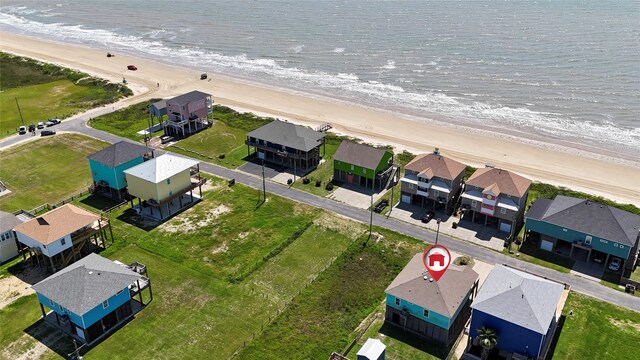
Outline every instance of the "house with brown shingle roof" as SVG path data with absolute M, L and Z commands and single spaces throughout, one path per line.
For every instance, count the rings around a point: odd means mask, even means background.
M 366 145 L 344 140 L 341 143 L 334 155 L 334 180 L 350 184 L 354 184 L 367 188 L 383 190 L 396 175 L 398 168 L 393 162 L 393 154 L 391 151 Z
M 422 253 L 417 253 L 386 289 L 386 306 L 385 319 L 387 323 L 422 337 L 434 340 L 449 345 L 456 340 L 471 314 L 470 306 L 478 289 L 479 276 L 471 267 L 451 265 L 438 281 L 431 278 L 423 265 Z
M 518 224 L 522 223 L 525 206 L 531 183 L 529 179 L 503 169 L 486 167 L 475 171 L 466 182 L 461 197 L 461 209 L 464 213 L 464 218 L 470 218 L 474 223 L 477 217 L 484 221 L 484 225 L 495 224 L 499 230 L 513 234 Z
M 466 165 L 441 155 L 437 148 L 433 153 L 418 155 L 406 165 L 404 175 L 401 179 L 401 202 L 408 204 L 419 204 L 424 207 L 429 205 L 434 209 L 439 204 L 444 205 L 447 211 L 455 202 L 455 197 L 461 189 Z
M 108 228 L 112 238 L 109 220 L 93 213 L 71 204 L 66 204 L 16 226 L 14 230 L 18 241 L 22 248 L 28 248 L 23 253 L 29 252 L 30 257 L 34 257 L 38 264 L 51 267 L 54 272 L 63 268 L 72 262 L 91 252 L 91 245 L 104 247 Z

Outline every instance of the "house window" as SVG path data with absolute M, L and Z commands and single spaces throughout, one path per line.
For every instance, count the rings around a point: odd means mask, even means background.
M 592 240 L 592 236 L 587 235 L 585 238 L 585 244 L 590 245 Z
M 103 309 L 106 309 L 109 305 L 109 304 L 108 300 L 105 300 L 102 304 Z
M 61 240 L 61 245 L 65 245 L 66 244 L 66 240 L 67 239 L 63 238 Z
M 171 184 L 171 180 L 169 177 L 167 180 L 167 184 Z
M 563 232 L 567 232 L 568 230 L 565 228 L 562 229 Z
M 413 184 L 409 184 L 409 189 L 413 189 Z
M 51 306 L 54 306 L 55 304 L 53 300 L 49 299 L 50 301 Z
M 619 247 L 619 244 L 618 243 L 614 243 L 614 245 L 615 247 Z
M 477 206 L 477 202 L 476 200 L 472 200 L 471 203 L 471 207 L 475 208 Z
M 351 170 L 354 170 L 354 165 L 351 165 Z
M 423 309 L 423 316 L 425 317 L 429 317 L 429 310 Z
M 439 197 L 439 190 L 434 190 L 434 195 L 435 197 Z
M 5 236 L 3 233 L 1 236 L 1 241 L 4 241 L 5 240 Z
M 500 208 L 500 213 L 502 214 L 506 214 L 506 208 Z
M 400 299 L 399 298 L 395 298 L 395 303 L 398 307 L 400 304 Z
M 364 168 L 363 167 L 362 172 L 366 174 L 366 169 Z

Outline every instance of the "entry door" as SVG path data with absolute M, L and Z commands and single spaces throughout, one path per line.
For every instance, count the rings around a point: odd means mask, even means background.
M 263 152 L 258 152 L 258 158 L 264 160 L 265 158 L 265 153 Z
M 401 199 L 402 203 L 411 204 L 411 196 L 409 195 L 402 195 Z
M 353 182 L 353 178 L 355 177 L 351 174 L 348 174 L 347 177 L 347 182 L 348 184 L 352 184 Z

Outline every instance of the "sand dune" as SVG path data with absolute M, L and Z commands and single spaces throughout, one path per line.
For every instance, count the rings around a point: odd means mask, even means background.
M 211 81 L 199 80 L 199 72 L 120 54 L 108 59 L 105 50 L 40 40 L 19 35 L 0 33 L 0 50 L 30 57 L 76 69 L 114 81 L 121 81 L 125 77 L 136 95 L 119 103 L 119 107 L 152 98 L 174 96 L 194 89 L 211 93 L 217 103 L 258 114 L 288 119 L 294 122 L 311 125 L 329 122 L 340 133 L 362 138 L 370 142 L 389 144 L 399 150 L 406 149 L 416 153 L 432 151 L 434 147 L 440 148 L 442 154 L 474 166 L 482 166 L 487 163 L 516 172 L 533 179 L 605 196 L 618 201 L 640 205 L 640 155 L 635 159 L 621 159 L 608 154 L 598 154 L 549 143 L 525 143 L 479 129 L 455 127 L 427 119 L 416 119 L 382 110 L 367 108 L 337 100 L 276 88 L 219 75 L 210 76 Z M 128 63 L 137 65 L 138 71 L 126 70 Z

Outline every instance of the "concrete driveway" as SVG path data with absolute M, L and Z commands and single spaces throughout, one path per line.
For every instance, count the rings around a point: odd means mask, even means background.
M 328 197 L 333 200 L 347 204 L 360 209 L 369 209 L 371 202 L 371 197 L 373 194 L 373 203 L 375 204 L 381 196 L 385 194 L 386 190 L 379 192 L 350 184 L 344 184 L 335 189 Z

